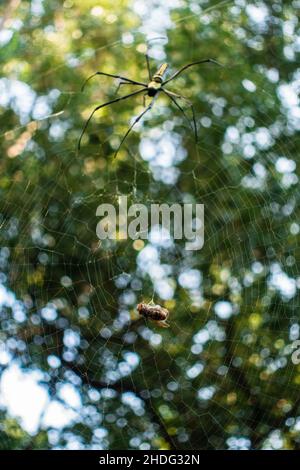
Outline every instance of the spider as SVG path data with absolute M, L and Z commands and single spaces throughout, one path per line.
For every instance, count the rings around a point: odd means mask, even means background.
M 158 324 L 157 325 L 164 328 L 168 328 L 170 326 L 167 322 L 166 319 L 167 321 L 169 315 L 169 311 L 165 308 L 161 307 L 160 305 L 156 305 L 150 306 L 149 304 L 139 303 L 137 306 L 137 310 L 140 315 L 144 316 L 144 318 L 149 319 L 150 319 Z
M 168 63 L 163 63 L 158 69 L 154 75 L 151 74 L 150 63 L 148 54 L 146 54 L 146 60 L 149 80 L 148 84 L 121 76 L 98 71 L 87 78 L 82 87 L 82 91 L 89 80 L 97 75 L 102 75 L 121 80 L 118 87 L 125 84 L 143 87 L 131 93 L 112 100 L 98 106 L 93 110 L 86 122 L 81 133 L 78 143 L 78 150 L 80 150 L 82 138 L 94 113 L 100 109 L 120 101 L 137 95 L 143 93 L 144 95 L 144 109 L 135 119 L 123 137 L 115 153 L 114 158 L 116 157 L 123 143 L 133 128 L 140 120 L 152 107 L 155 100 L 162 91 L 170 99 L 183 115 L 188 122 L 194 132 L 195 142 L 198 141 L 197 129 L 194 108 L 192 104 L 188 99 L 165 88 L 165 85 L 169 83 L 179 76 L 183 71 L 192 66 L 207 63 L 213 63 L 221 66 L 215 59 L 205 59 L 190 63 L 182 67 L 178 70 L 169 78 L 164 81 L 164 76 L 168 67 Z M 190 121 L 181 105 L 177 101 L 176 99 L 183 99 L 191 108 L 192 112 L 193 126 L 191 125 Z M 152 99 L 149 105 L 145 107 L 145 97 L 148 96 Z

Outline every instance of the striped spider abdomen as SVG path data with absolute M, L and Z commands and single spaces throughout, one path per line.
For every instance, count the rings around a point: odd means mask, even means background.
M 154 305 L 152 306 L 148 304 L 143 303 L 139 303 L 137 306 L 137 310 L 139 314 L 143 316 L 145 318 L 157 322 L 158 326 L 165 327 L 169 327 L 169 325 L 166 321 L 169 315 L 169 310 L 158 305 Z

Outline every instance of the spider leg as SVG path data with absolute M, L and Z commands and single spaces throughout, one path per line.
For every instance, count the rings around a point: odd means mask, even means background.
M 193 121 L 194 127 L 192 126 L 190 121 L 184 110 L 178 103 L 175 98 L 171 95 L 169 91 L 165 90 L 162 87 L 162 90 L 173 102 L 180 111 L 181 111 L 188 123 L 191 127 L 194 133 L 196 142 L 198 141 L 197 130 L 195 123 L 195 119 L 193 115 Z M 193 107 L 192 110 L 192 111 L 194 115 Z M 192 107 L 191 103 L 189 103 L 191 107 Z
M 169 328 L 170 326 L 169 322 L 168 324 L 166 320 L 161 320 L 163 321 L 157 321 L 157 325 L 160 327 L 165 328 Z
M 178 75 L 188 68 L 192 66 L 201 64 L 206 63 L 213 63 L 217 65 L 222 66 L 220 63 L 213 59 L 205 59 L 203 60 L 194 62 L 186 65 L 181 68 L 173 74 L 170 78 L 163 82 L 163 86 L 164 85 L 176 78 Z
M 126 133 L 122 139 L 116 152 L 115 153 L 114 157 L 115 159 L 122 145 L 126 139 L 133 128 L 140 120 L 152 107 L 154 103 L 154 99 L 152 99 L 151 103 L 145 108 L 141 114 L 137 117 L 129 128 Z
M 197 126 L 196 124 L 195 111 L 193 105 L 188 99 L 180 95 L 174 93 L 170 91 L 163 88 L 162 89 L 162 90 L 174 103 L 182 112 L 184 116 L 185 116 L 189 123 L 191 125 L 189 120 L 184 111 L 175 99 L 175 98 L 182 99 L 191 107 L 193 124 L 194 128 L 193 127 L 195 137 L 195 141 L 197 144 L 198 140 Z
M 119 79 L 126 81 L 126 82 L 134 84 L 143 86 L 147 86 L 147 84 L 133 80 L 127 78 L 122 76 L 111 74 L 106 73 L 97 71 L 97 72 L 93 74 L 85 80 L 85 81 L 82 86 L 81 91 L 84 91 L 84 89 L 88 81 L 97 75 L 101 75 Z
M 80 150 L 81 141 L 84 134 L 86 130 L 91 119 L 96 111 L 100 109 L 109 105 L 128 98 L 136 95 L 142 92 L 144 92 L 144 89 L 139 89 L 141 90 L 134 91 L 134 92 L 116 99 L 110 101 L 100 105 L 96 107 L 90 115 L 86 122 L 84 127 L 81 133 L 78 143 L 78 150 Z

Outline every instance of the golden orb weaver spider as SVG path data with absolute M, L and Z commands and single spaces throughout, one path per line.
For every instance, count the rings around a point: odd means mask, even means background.
M 114 158 L 116 157 L 123 143 L 133 128 L 147 112 L 151 109 L 158 94 L 162 92 L 171 99 L 171 100 L 180 111 L 191 126 L 194 133 L 196 143 L 198 139 L 195 115 L 193 104 L 186 98 L 165 88 L 165 85 L 169 83 L 180 75 L 183 71 L 192 66 L 207 63 L 212 63 L 220 65 L 215 59 L 205 59 L 188 64 L 182 67 L 173 74 L 170 78 L 163 80 L 165 74 L 168 67 L 167 62 L 161 65 L 153 76 L 151 73 L 149 57 L 147 52 L 146 57 L 147 68 L 149 79 L 149 83 L 144 83 L 121 76 L 98 71 L 87 78 L 82 87 L 82 91 L 89 80 L 97 75 L 101 75 L 121 80 L 118 87 L 124 84 L 129 84 L 143 87 L 138 90 L 131 93 L 109 101 L 96 107 L 92 112 L 86 122 L 81 133 L 78 143 L 78 151 L 80 150 L 82 138 L 94 113 L 102 108 L 142 93 L 144 93 L 144 100 L 146 95 L 152 98 L 152 100 L 148 106 L 137 116 L 123 137 L 115 153 Z M 193 126 L 191 125 L 190 121 L 183 108 L 178 103 L 176 99 L 183 99 L 191 108 L 192 112 Z

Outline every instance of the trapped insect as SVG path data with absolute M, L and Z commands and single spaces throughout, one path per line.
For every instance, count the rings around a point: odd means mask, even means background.
M 97 75 L 102 75 L 114 78 L 120 79 L 119 87 L 124 84 L 143 87 L 131 93 L 112 100 L 98 106 L 91 113 L 84 126 L 78 142 L 78 150 L 80 150 L 82 138 L 94 113 L 102 108 L 142 93 L 146 96 L 152 98 L 150 103 L 135 119 L 123 137 L 114 155 L 116 157 L 123 143 L 133 128 L 148 111 L 152 108 L 154 101 L 161 92 L 169 98 L 179 110 L 192 128 L 193 129 L 196 143 L 198 139 L 197 133 L 197 129 L 194 109 L 192 104 L 188 99 L 165 88 L 165 85 L 169 83 L 180 75 L 183 71 L 192 66 L 207 63 L 212 63 L 220 65 L 215 59 L 206 59 L 190 63 L 182 67 L 172 75 L 168 79 L 164 80 L 164 76 L 168 67 L 168 63 L 163 63 L 152 77 L 150 66 L 149 57 L 146 53 L 146 60 L 149 79 L 149 83 L 145 83 L 127 78 L 119 75 L 110 74 L 98 71 L 86 79 L 82 87 L 82 92 L 86 84 L 90 79 Z M 178 98 L 182 100 L 191 107 L 193 124 L 192 125 L 183 108 L 177 101 Z
M 169 315 L 169 311 L 167 309 L 157 305 L 150 306 L 150 305 L 142 303 L 137 304 L 137 310 L 139 314 L 143 316 L 144 318 L 149 319 L 157 323 L 158 326 L 162 327 L 167 328 L 170 326 L 167 322 L 166 319 L 167 321 Z

